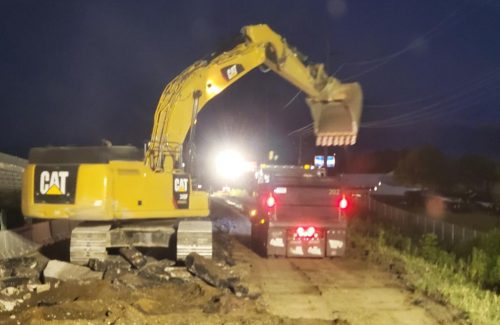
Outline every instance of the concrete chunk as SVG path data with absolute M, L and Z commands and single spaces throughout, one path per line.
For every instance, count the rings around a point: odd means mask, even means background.
M 39 282 L 38 278 L 34 279 L 35 278 L 24 277 L 10 276 L 12 277 L 8 277 L 1 279 L 0 280 L 0 288 L 13 287 L 18 287 L 26 284 L 33 283 L 37 283 Z
M 102 279 L 103 273 L 93 271 L 86 267 L 80 266 L 65 262 L 56 260 L 50 260 L 47 265 L 43 272 L 44 278 L 47 279 L 54 279 L 63 281 L 74 280 L 85 280 Z
M 50 290 L 51 286 L 50 282 L 45 284 L 28 284 L 27 287 L 28 291 L 32 292 L 41 293 Z
M 0 300 L 0 312 L 9 311 L 13 311 L 15 307 L 22 303 L 24 301 L 20 299 L 16 299 L 14 300 Z
M 120 254 L 133 266 L 137 269 L 139 269 L 145 265 L 146 265 L 147 261 L 143 254 L 136 249 L 131 247 L 124 247 L 119 249 Z
M 194 276 L 184 267 L 176 267 L 172 266 L 170 267 L 166 267 L 164 268 L 164 272 L 168 274 L 172 279 L 178 279 L 184 281 L 190 280 Z
M 17 288 L 13 287 L 8 287 L 0 291 L 0 294 L 9 297 L 14 295 L 18 295 L 20 291 Z
M 186 258 L 185 263 L 188 270 L 190 272 L 202 279 L 206 282 L 216 287 L 223 288 L 229 288 L 235 285 L 240 280 L 233 276 L 214 261 L 203 257 L 196 253 L 190 253 Z

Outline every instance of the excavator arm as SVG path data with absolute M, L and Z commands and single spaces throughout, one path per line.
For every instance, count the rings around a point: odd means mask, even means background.
M 150 167 L 155 171 L 171 170 L 175 167 L 174 162 L 181 159 L 181 149 L 189 129 L 194 127 L 197 115 L 207 102 L 252 70 L 261 65 L 266 66 L 301 90 L 308 96 L 306 101 L 310 108 L 318 145 L 347 145 L 355 143 L 361 114 L 362 93 L 359 84 L 343 84 L 325 72 L 322 64 L 308 65 L 302 61 L 299 53 L 287 44 L 285 40 L 266 25 L 245 26 L 242 30 L 244 41 L 228 51 L 224 52 L 208 61 L 197 61 L 185 70 L 166 86 L 160 98 L 154 117 L 154 125 L 150 141 L 147 148 L 146 159 Z

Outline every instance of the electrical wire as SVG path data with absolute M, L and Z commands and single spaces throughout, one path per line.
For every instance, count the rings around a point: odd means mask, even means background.
M 471 86 L 465 92 L 455 93 L 430 104 L 410 112 L 398 115 L 390 118 L 362 123 L 361 128 L 388 128 L 405 126 L 431 120 L 469 108 L 473 107 L 481 102 L 485 97 L 499 94 L 493 91 L 499 89 L 499 87 L 490 88 L 495 85 L 498 80 L 495 80 L 495 73 L 498 69 L 498 67 L 481 78 L 469 83 Z M 302 136 L 309 134 L 313 132 L 313 122 L 292 131 L 288 135 L 300 134 Z M 475 96 L 469 96 L 469 95 L 479 91 Z
M 453 113 L 467 109 L 472 108 L 480 104 L 484 100 L 481 98 L 479 98 L 474 101 L 451 109 L 438 112 L 430 112 L 426 113 L 431 115 L 424 116 L 424 115 L 418 117 L 411 120 L 403 121 L 396 123 L 374 126 L 366 126 L 362 125 L 361 128 L 392 128 L 401 127 L 424 122 L 432 120 L 436 120 L 442 117 L 447 116 Z M 500 87 L 495 88 L 500 90 Z
M 310 128 L 312 131 L 313 125 L 313 123 L 310 123 L 302 127 L 292 131 L 288 133 L 288 136 L 290 136 L 301 132 L 306 130 Z
M 363 123 L 360 127 L 367 128 L 375 128 L 398 127 L 433 120 L 445 115 L 450 115 L 454 113 L 471 107 L 483 102 L 485 97 L 497 95 L 497 93 L 489 92 L 484 92 L 476 96 L 467 98 L 462 101 L 458 102 L 449 103 L 440 107 L 436 110 L 422 113 L 413 116 L 399 117 L 395 118 L 390 121 L 371 123 Z M 500 87 L 496 87 L 492 90 L 500 89 Z
M 282 109 L 287 109 L 295 100 L 302 92 L 300 89 L 287 103 L 287 104 L 282 107 Z
M 452 11 L 426 32 L 417 37 L 406 46 L 399 50 L 379 58 L 360 61 L 348 62 L 341 64 L 333 74 L 337 75 L 343 67 L 350 65 L 359 66 L 371 64 L 376 64 L 374 66 L 343 79 L 343 80 L 348 81 L 358 78 L 375 70 L 411 50 L 417 46 L 417 40 L 425 41 L 433 38 L 437 36 L 441 30 L 450 25 L 452 19 L 462 8 L 468 1 L 466 0 Z
M 402 49 L 392 53 L 383 57 L 372 59 L 360 61 L 350 62 L 343 63 L 333 74 L 334 75 L 338 74 L 341 69 L 345 66 L 350 65 L 363 65 L 377 63 L 379 63 L 374 66 L 369 68 L 362 72 L 353 75 L 344 79 L 345 81 L 349 81 L 356 78 L 375 70 L 396 58 L 412 49 L 416 46 L 416 41 L 421 39 L 425 40 L 434 37 L 438 32 L 440 28 L 444 28 L 443 26 L 447 24 L 447 20 L 454 16 L 462 6 L 464 6 L 467 1 L 458 6 L 450 13 L 444 17 L 441 21 L 419 37 L 416 38 L 405 47 Z M 282 109 L 288 108 L 295 100 L 299 96 L 302 91 L 298 91 L 283 107 Z
M 478 90 L 482 90 L 487 89 L 488 85 L 483 85 L 493 77 L 489 77 L 482 80 L 472 87 L 466 91 L 459 94 L 455 94 L 442 99 L 425 106 L 419 108 L 410 112 L 389 118 L 381 120 L 367 122 L 362 125 L 365 127 L 374 126 L 374 125 L 397 121 L 403 118 L 412 118 L 420 114 L 428 111 L 438 106 L 438 109 L 442 109 L 443 105 L 450 105 L 446 103 L 451 101 L 452 103 Z M 494 84 L 496 81 L 493 81 Z
M 415 98 L 398 102 L 395 102 L 387 104 L 364 104 L 364 108 L 376 108 L 374 109 L 383 108 L 388 108 L 404 106 L 412 105 L 418 103 L 427 101 L 433 98 L 440 97 L 436 94 L 428 95 L 429 96 Z M 456 92 L 465 88 L 467 88 L 476 83 L 479 82 L 500 71 L 500 66 L 488 70 L 488 72 L 470 82 L 464 83 L 460 85 L 453 88 L 450 92 Z

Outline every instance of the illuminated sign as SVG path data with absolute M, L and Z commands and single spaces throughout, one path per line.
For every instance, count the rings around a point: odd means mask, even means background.
M 327 156 L 327 162 L 326 164 L 327 168 L 331 168 L 335 167 L 336 159 L 335 161 L 335 156 Z
M 320 168 L 324 167 L 325 164 L 324 157 L 325 156 L 317 155 L 314 158 L 314 166 Z

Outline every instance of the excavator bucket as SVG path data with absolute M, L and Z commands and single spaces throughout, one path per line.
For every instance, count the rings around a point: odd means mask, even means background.
M 317 146 L 331 146 L 354 145 L 356 142 L 362 111 L 362 91 L 359 83 L 338 84 L 331 96 L 332 100 L 328 101 L 316 101 L 311 98 L 305 98 L 310 109 L 312 117 Z

